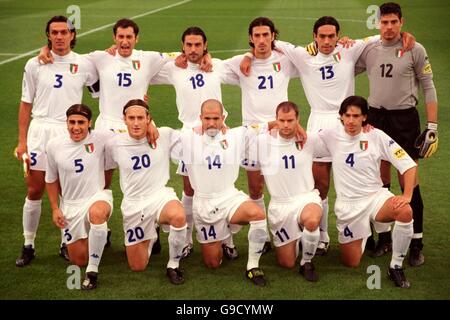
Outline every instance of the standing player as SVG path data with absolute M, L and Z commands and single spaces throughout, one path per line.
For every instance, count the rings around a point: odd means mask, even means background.
M 318 245 L 320 236 L 319 225 L 322 212 L 320 194 L 314 187 L 314 182 L 312 170 L 317 135 L 309 135 L 306 144 L 301 148 L 295 137 L 295 131 L 298 121 L 298 106 L 291 102 L 283 102 L 276 108 L 276 119 L 278 130 L 275 134 L 258 135 L 257 140 L 257 158 L 271 197 L 268 212 L 269 227 L 273 237 L 278 263 L 284 267 L 291 268 L 295 266 L 295 262 L 298 255 L 298 240 L 301 236 L 302 252 L 302 258 L 300 262 L 300 273 L 309 281 L 317 281 L 318 279 L 312 260 Z
M 318 19 L 313 26 L 313 36 L 315 45 L 318 51 L 318 55 L 313 55 L 302 47 L 298 47 L 282 41 L 275 41 L 276 45 L 294 64 L 298 71 L 308 102 L 311 107 L 311 113 L 308 120 L 307 131 L 311 133 L 316 133 L 322 129 L 340 127 L 339 116 L 338 112 L 341 101 L 347 97 L 354 94 L 355 86 L 354 74 L 356 62 L 367 44 L 379 40 L 378 35 L 364 40 L 356 40 L 352 47 L 346 48 L 338 42 L 339 38 L 340 26 L 337 20 L 330 16 L 325 16 Z M 327 194 L 329 190 L 331 171 L 331 159 L 327 157 L 315 158 L 313 166 L 313 171 L 315 183 L 315 187 L 319 190 L 322 201 L 323 212 L 321 222 L 321 238 L 316 254 L 323 255 L 327 253 L 329 246 L 328 223 L 328 215 L 329 207 Z M 250 60 L 243 61 L 242 68 L 243 72 L 248 73 Z M 409 38 L 405 35 L 405 44 Z
M 231 78 L 225 79 L 221 61 L 214 58 L 212 62 L 213 72 L 206 72 L 201 69 L 201 63 L 204 57 L 207 53 L 207 39 L 203 30 L 198 27 L 189 27 L 183 33 L 181 38 L 182 42 L 182 51 L 187 59 L 187 68 L 179 68 L 173 62 L 166 63 L 159 73 L 152 79 L 151 84 L 172 84 L 176 92 L 176 102 L 179 115 L 178 118 L 183 124 L 183 129 L 192 129 L 200 124 L 200 107 L 205 100 L 212 99 L 222 101 L 221 88 L 221 83 L 237 84 L 237 80 L 233 82 Z M 193 251 L 193 240 L 192 235 L 193 231 L 192 200 L 194 193 L 184 166 L 181 162 L 177 172 L 183 176 L 183 189 L 182 202 L 185 210 L 188 226 L 186 243 L 183 253 L 183 258 L 188 256 Z M 228 259 L 233 260 L 239 256 L 230 236 L 223 245 L 224 254 Z
M 266 282 L 264 274 L 259 267 L 259 261 L 267 235 L 267 224 L 264 211 L 245 194 L 235 188 L 235 182 L 238 178 L 240 162 L 245 154 L 246 141 L 259 128 L 241 127 L 228 130 L 224 135 L 222 131 L 224 124 L 223 106 L 220 101 L 211 99 L 204 102 L 201 107 L 201 132 L 191 131 L 184 131 L 175 149 L 186 166 L 190 181 L 195 192 L 193 199 L 193 214 L 197 235 L 197 239 L 201 244 L 203 259 L 206 266 L 212 268 L 218 268 L 222 262 L 223 252 L 221 245 L 223 240 L 229 237 L 234 226 L 250 224 L 248 235 L 249 244 L 246 277 L 259 286 L 264 286 Z
M 170 225 L 169 244 L 169 260 L 167 266 L 166 273 L 172 284 L 184 284 L 184 277 L 179 265 L 186 236 L 186 220 L 184 210 L 173 189 L 166 187 L 169 177 L 169 170 L 170 152 L 173 130 L 169 128 L 159 128 L 160 136 L 156 148 L 151 148 L 146 138 L 148 125 L 151 120 L 148 110 L 148 106 L 143 100 L 135 99 L 128 102 L 123 108 L 124 121 L 127 127 L 128 134 L 117 135 L 108 142 L 106 149 L 106 169 L 110 170 L 119 167 L 121 189 L 124 195 L 121 207 L 123 218 L 126 251 L 129 265 L 133 271 L 143 271 L 148 264 L 154 242 L 157 238 L 155 223 L 162 225 Z
M 400 32 L 403 24 L 401 7 L 395 3 L 386 3 L 380 6 L 380 26 L 381 42 L 370 44 L 364 51 L 357 65 L 366 69 L 369 80 L 370 94 L 369 99 L 369 123 L 385 132 L 401 145 L 405 150 L 417 163 L 420 157 L 429 157 L 437 148 L 437 119 L 438 107 L 431 66 L 426 52 L 423 46 L 417 42 L 411 51 L 406 52 L 402 49 Z M 423 203 L 420 191 L 418 177 L 418 171 L 416 171 L 414 186 L 411 202 L 414 220 L 414 233 L 410 251 L 409 262 L 410 266 L 418 266 L 424 263 L 422 236 L 423 236 Z M 427 154 L 421 154 L 422 150 L 416 147 L 415 143 L 420 134 L 420 123 L 417 109 L 419 84 L 424 92 L 427 121 L 427 126 L 422 137 L 426 137 L 425 148 L 434 145 Z M 389 250 L 391 245 L 391 238 L 389 233 L 379 236 L 378 248 L 381 255 Z M 383 184 L 390 186 L 390 164 L 383 160 L 381 169 Z M 401 188 L 405 188 L 404 176 L 397 174 Z
M 50 138 L 60 135 L 67 135 L 66 117 L 65 113 L 68 107 L 82 102 L 83 86 L 92 86 L 91 91 L 98 80 L 95 68 L 89 60 L 72 51 L 76 41 L 76 30 L 67 18 L 63 16 L 55 16 L 48 21 L 46 27 L 46 33 L 48 40 L 48 47 L 54 57 L 55 63 L 50 65 L 40 65 L 37 57 L 28 60 L 24 72 L 22 94 L 19 110 L 19 132 L 18 145 L 15 153 L 18 159 L 25 161 L 29 171 L 27 178 L 27 194 L 23 210 L 23 225 L 25 242 L 20 256 L 16 261 L 16 266 L 22 267 L 30 263 L 35 256 L 35 239 L 41 214 L 41 206 L 45 185 L 46 156 L 45 152 L 46 144 Z M 60 253 L 67 258 L 67 249 L 63 243 Z
M 112 212 L 112 191 L 103 189 L 109 185 L 110 178 L 105 185 L 105 172 L 104 168 L 105 158 L 104 151 L 106 142 L 113 134 L 108 131 L 104 132 L 98 131 L 90 133 L 92 113 L 88 107 L 82 104 L 74 104 L 66 111 L 69 136 L 61 135 L 50 140 L 47 145 L 47 168 L 45 179 L 53 220 L 56 226 L 64 230 L 70 261 L 80 267 L 87 265 L 86 276 L 81 286 L 84 291 L 97 288 L 98 268 L 107 239 L 108 230 L 107 222 Z M 59 206 L 57 200 L 61 194 Z
M 357 96 L 350 96 L 343 101 L 339 111 L 343 125 L 338 129 L 326 129 L 319 132 L 319 136 L 322 140 L 331 156 L 335 170 L 334 175 L 334 183 L 337 196 L 335 206 L 342 260 L 345 265 L 351 267 L 358 267 L 364 248 L 366 239 L 371 234 L 370 221 L 381 223 L 395 222 L 393 230 L 393 248 L 392 257 L 388 271 L 388 275 L 395 285 L 407 289 L 410 285 L 404 274 L 402 264 L 410 243 L 413 231 L 412 209 L 409 204 L 412 198 L 416 168 L 416 164 L 400 146 L 381 130 L 375 129 L 367 133 L 362 132 L 362 127 L 367 119 L 368 107 L 367 102 L 364 98 Z M 396 167 L 403 176 L 405 182 L 403 194 L 395 197 L 388 189 L 384 188 L 380 175 L 380 166 L 381 160 L 389 161 Z
M 229 73 L 233 74 L 238 77 L 240 86 L 242 91 L 242 111 L 243 125 L 273 121 L 275 113 L 276 106 L 280 103 L 288 100 L 288 87 L 290 79 L 298 76 L 295 67 L 286 56 L 274 50 L 274 42 L 278 35 L 278 33 L 273 22 L 269 18 L 263 17 L 258 17 L 251 22 L 248 29 L 249 39 L 249 44 L 254 50 L 253 69 L 247 77 L 240 70 L 240 64 L 245 55 L 239 55 L 227 60 L 226 64 Z M 249 194 L 252 200 L 265 211 L 265 207 L 263 195 L 264 183 L 264 179 L 259 168 L 256 167 L 254 163 L 250 163 L 246 158 L 243 164 L 247 171 L 249 190 Z M 265 245 L 265 251 L 270 249 L 270 240 Z

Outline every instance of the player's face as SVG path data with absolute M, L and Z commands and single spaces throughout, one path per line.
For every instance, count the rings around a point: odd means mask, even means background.
M 124 119 L 126 125 L 130 136 L 135 139 L 141 139 L 145 137 L 147 133 L 147 127 L 150 121 L 149 116 L 144 108 L 140 106 L 132 106 L 126 109 L 126 113 Z
M 202 127 L 204 132 L 211 136 L 214 136 L 222 129 L 224 120 L 224 116 L 221 112 L 221 111 L 220 107 L 205 107 L 202 112 L 200 116 L 200 118 L 202 122 Z
M 367 115 L 362 115 L 361 110 L 359 107 L 355 106 L 349 106 L 346 112 L 342 115 L 341 116 L 341 121 L 343 122 L 345 130 L 346 133 L 352 136 L 358 135 L 361 131 L 363 122 L 367 119 Z
M 52 46 L 52 50 L 59 55 L 65 55 L 70 52 L 71 48 L 70 49 L 70 44 L 74 37 L 74 34 L 69 30 L 66 22 L 54 22 L 50 24 L 48 37 L 51 42 Z
M 131 55 L 133 50 L 135 46 L 138 41 L 138 36 L 136 36 L 132 27 L 123 28 L 119 27 L 117 29 L 115 37 L 113 38 L 116 45 L 117 46 L 118 54 L 122 56 L 123 57 L 127 57 Z
M 252 34 L 249 40 L 254 44 L 255 50 L 255 56 L 258 58 L 265 58 L 269 57 L 272 51 L 272 43 L 274 40 L 274 35 L 271 31 L 269 26 L 257 26 L 253 27 Z
M 290 110 L 289 112 L 284 112 L 281 110 L 279 110 L 276 120 L 278 129 L 280 136 L 286 139 L 289 139 L 294 137 L 295 135 L 297 124 L 298 123 L 296 115 L 294 110 Z
M 322 25 L 324 26 L 320 26 L 317 30 L 317 34 L 313 34 L 315 42 L 317 43 L 318 48 L 320 52 L 324 54 L 331 54 L 336 46 L 338 39 L 338 34 L 336 31 L 336 27 L 333 25 Z
M 207 47 L 207 41 L 205 44 L 201 35 L 187 35 L 184 40 L 183 47 L 183 51 L 185 54 L 188 60 L 192 63 L 200 63 L 201 60 Z
M 73 141 L 77 142 L 81 141 L 85 139 L 89 132 L 89 128 L 91 125 L 91 121 L 90 121 L 85 117 L 81 115 L 75 115 L 77 114 L 73 115 L 70 115 L 67 119 L 67 125 L 70 137 Z
M 389 41 L 394 40 L 400 37 L 401 28 L 403 24 L 403 19 L 399 19 L 397 15 L 392 13 L 390 14 L 382 15 L 380 19 L 380 29 L 381 39 Z

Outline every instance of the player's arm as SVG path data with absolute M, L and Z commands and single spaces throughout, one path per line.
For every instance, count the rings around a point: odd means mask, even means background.
M 393 199 L 393 208 L 394 210 L 400 208 L 405 205 L 409 204 L 411 201 L 414 187 L 417 167 L 412 167 L 405 171 L 402 176 L 403 176 L 404 182 L 404 191 L 402 195 L 396 196 Z
M 58 205 L 60 186 L 58 178 L 56 181 L 50 183 L 46 182 L 46 188 L 50 205 L 52 213 L 52 218 L 53 222 L 57 227 L 61 229 L 65 227 L 65 225 L 64 216 Z
M 419 155 L 426 158 L 429 157 L 437 151 L 438 145 L 438 133 L 437 129 L 438 119 L 438 106 L 436 90 L 434 85 L 432 69 L 425 49 L 420 44 L 413 49 L 412 54 L 414 62 L 414 69 L 417 77 L 420 82 L 423 92 L 425 100 L 425 105 L 427 121 L 427 127 L 418 138 L 415 145 L 420 149 Z
M 47 64 L 52 63 L 54 62 L 54 58 L 48 45 L 46 45 L 41 48 L 38 56 L 38 60 L 40 64 Z
M 32 104 L 22 101 L 21 100 L 19 108 L 18 123 L 19 130 L 18 141 L 18 145 L 15 153 L 17 157 L 21 162 L 23 158 L 23 154 L 27 154 L 28 150 L 27 149 L 27 134 L 29 126 L 31 120 L 31 116 Z

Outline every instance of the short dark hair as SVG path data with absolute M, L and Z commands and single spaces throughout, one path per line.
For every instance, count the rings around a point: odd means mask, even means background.
M 68 26 L 68 29 L 74 36 L 70 43 L 70 47 L 72 50 L 75 46 L 76 42 L 76 29 L 68 18 L 64 16 L 53 16 L 47 23 L 46 27 L 46 31 L 47 39 L 50 35 L 50 25 L 55 22 L 66 22 Z M 50 50 L 52 48 L 51 41 L 48 39 L 47 45 Z
M 274 34 L 274 39 L 275 41 L 278 37 L 279 33 L 274 24 L 273 21 L 266 17 L 260 17 L 256 18 L 251 22 L 249 26 L 248 33 L 251 37 L 252 36 L 253 28 L 259 26 L 267 26 L 269 27 L 272 34 Z M 274 41 L 271 42 L 272 49 L 276 48 L 275 47 Z M 249 45 L 254 48 L 254 44 L 250 41 L 249 40 Z
M 147 114 L 149 114 L 149 109 L 148 104 L 144 101 L 140 99 L 132 99 L 127 102 L 123 108 L 123 115 L 127 114 L 126 113 L 126 109 L 132 106 L 139 106 L 143 107 L 147 110 Z
M 86 118 L 90 121 L 92 118 L 92 112 L 90 108 L 86 105 L 82 104 L 75 104 L 73 105 L 67 109 L 66 113 L 66 117 L 69 118 L 69 116 L 74 115 L 80 115 L 85 117 Z
M 335 26 L 336 30 L 337 35 L 338 34 L 340 30 L 340 26 L 338 22 L 334 17 L 330 16 L 323 16 L 316 21 L 313 27 L 313 33 L 317 35 L 318 29 L 320 27 L 326 25 L 331 25 Z
M 368 104 L 367 100 L 363 97 L 359 96 L 350 96 L 343 100 L 341 104 L 339 111 L 339 115 L 341 116 L 345 114 L 350 107 L 353 106 L 357 107 L 361 110 L 361 114 L 364 115 L 368 115 Z M 363 125 L 367 125 L 367 118 L 363 123 Z
M 204 32 L 201 28 L 196 26 L 193 26 L 188 28 L 183 32 L 181 40 L 184 44 L 185 38 L 186 36 L 191 35 L 198 35 L 202 36 L 203 42 L 205 43 L 207 42 L 207 38 Z
M 400 20 L 402 17 L 402 13 L 400 5 L 396 3 L 392 2 L 386 2 L 388 3 L 383 3 L 380 7 L 380 16 L 386 15 L 389 14 L 393 14 L 397 15 Z
M 139 32 L 139 28 L 138 26 L 133 20 L 124 18 L 117 21 L 113 27 L 113 32 L 115 36 L 118 28 L 122 28 L 125 29 L 132 26 L 135 36 L 137 36 Z
M 286 113 L 290 112 L 291 110 L 295 111 L 296 118 L 298 118 L 299 113 L 299 109 L 297 105 L 293 102 L 289 101 L 284 101 L 279 104 L 276 109 L 276 118 L 278 118 L 278 115 L 279 111 Z

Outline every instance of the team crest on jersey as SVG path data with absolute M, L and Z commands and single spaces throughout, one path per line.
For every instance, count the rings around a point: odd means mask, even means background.
M 70 71 L 72 74 L 76 74 L 78 70 L 78 64 L 70 64 Z
M 363 152 L 364 151 L 368 149 L 368 141 L 360 141 L 360 148 Z
M 86 144 L 84 145 L 85 147 L 86 152 L 91 153 L 95 152 L 94 151 L 94 144 L 92 143 L 88 143 L 90 144 Z
M 273 68 L 276 72 L 280 72 L 281 70 L 281 63 L 279 62 L 275 62 L 277 63 L 273 63 Z
M 228 143 L 226 139 L 225 139 L 221 141 L 220 142 L 221 146 L 225 151 L 228 147 Z
M 342 58 L 340 52 L 339 52 L 335 54 L 333 54 L 333 59 L 338 63 L 340 62 Z
M 398 58 L 400 58 L 404 55 L 404 51 L 402 49 L 398 48 L 397 48 L 395 52 L 395 56 Z
M 132 63 L 133 67 L 135 70 L 139 70 L 141 65 L 140 62 L 140 60 L 132 60 Z

